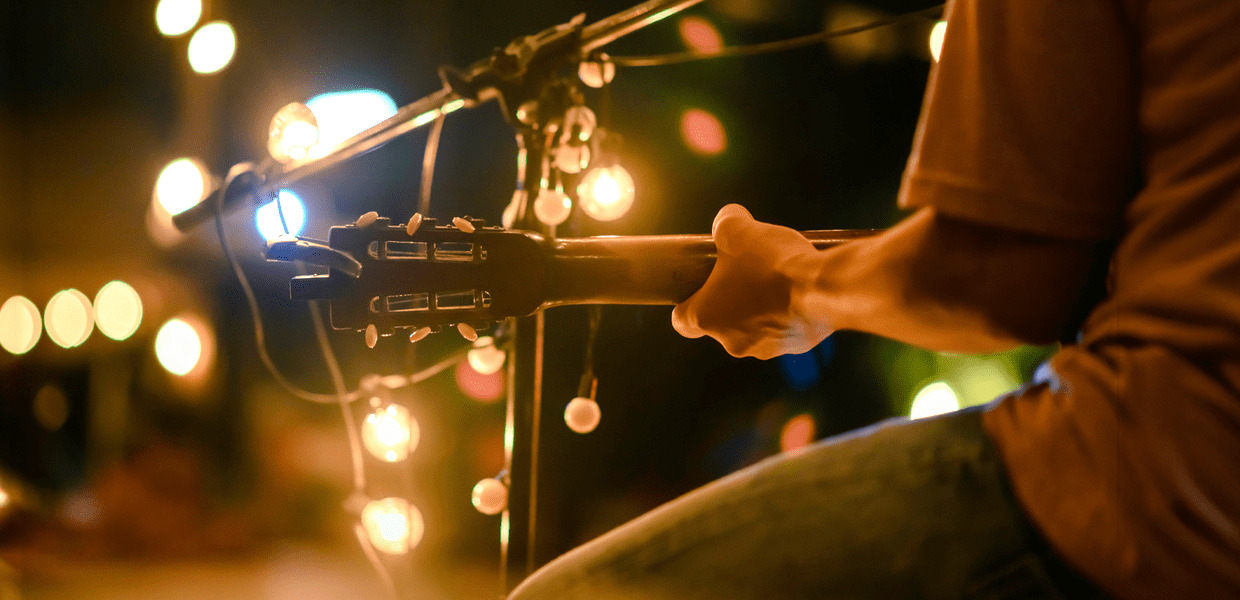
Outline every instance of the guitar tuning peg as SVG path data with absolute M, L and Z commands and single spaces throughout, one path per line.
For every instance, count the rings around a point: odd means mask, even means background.
M 379 336 L 377 328 L 374 324 L 369 324 L 365 331 L 365 341 L 367 346 L 372 349 L 376 346 Z
M 378 220 L 379 216 L 376 211 L 370 211 L 360 216 L 355 223 L 357 227 L 362 228 L 368 227 L 373 224 Z
M 422 327 L 417 329 L 410 335 L 409 339 L 411 343 L 419 341 L 423 339 L 432 333 L 432 329 L 429 327 Z
M 473 233 L 476 229 L 473 223 L 464 218 L 458 217 L 454 217 L 452 221 L 453 225 L 459 230 L 466 233 Z
M 415 213 L 411 216 L 406 228 L 406 232 L 412 236 L 419 228 L 424 220 L 420 213 Z
M 458 332 L 467 340 L 471 342 L 475 341 L 479 338 L 475 328 L 465 323 L 461 323 L 457 325 Z

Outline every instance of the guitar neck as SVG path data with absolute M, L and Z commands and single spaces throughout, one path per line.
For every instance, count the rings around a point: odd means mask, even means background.
M 546 298 L 543 307 L 579 304 L 624 304 L 667 305 L 680 303 L 702 287 L 714 266 L 717 258 L 713 237 L 709 235 L 653 235 L 649 236 L 610 236 L 549 240 Z M 824 249 L 876 234 L 882 230 L 823 230 L 801 232 L 817 249 Z

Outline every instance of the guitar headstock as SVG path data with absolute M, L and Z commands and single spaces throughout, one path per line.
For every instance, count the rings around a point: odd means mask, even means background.
M 327 299 L 330 303 L 331 325 L 336 329 L 363 330 L 373 324 L 381 335 L 391 335 L 396 328 L 434 327 L 464 323 L 483 330 L 490 322 L 509 317 L 530 315 L 541 306 L 545 296 L 547 269 L 538 236 L 487 226 L 481 220 L 455 219 L 453 225 L 438 225 L 434 219 L 422 219 L 418 226 L 392 225 L 388 218 L 359 219 L 359 224 L 331 227 L 327 249 L 320 246 L 320 254 L 336 255 L 332 261 L 313 261 L 330 267 L 328 274 L 295 277 L 291 283 L 291 298 L 301 300 Z M 309 249 L 286 246 L 287 252 L 273 252 L 277 244 L 269 245 L 268 257 L 286 260 L 306 260 L 293 254 L 309 255 Z M 359 270 L 337 253 L 344 253 L 361 265 Z

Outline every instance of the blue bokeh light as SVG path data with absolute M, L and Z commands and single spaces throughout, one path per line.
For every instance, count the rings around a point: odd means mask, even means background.
M 258 231 L 266 241 L 286 233 L 279 212 L 283 211 L 284 219 L 288 226 L 288 233 L 294 235 L 300 235 L 306 222 L 306 211 L 302 201 L 294 192 L 287 190 L 280 190 L 278 199 L 281 206 L 276 205 L 277 200 L 273 200 L 259 208 L 256 212 L 255 220 Z

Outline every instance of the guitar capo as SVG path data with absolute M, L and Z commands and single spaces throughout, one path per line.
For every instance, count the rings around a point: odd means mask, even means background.
M 317 240 L 286 235 L 268 240 L 264 257 L 269 261 L 298 261 L 334 269 L 356 279 L 361 275 L 363 265 L 349 254 L 331 247 Z

